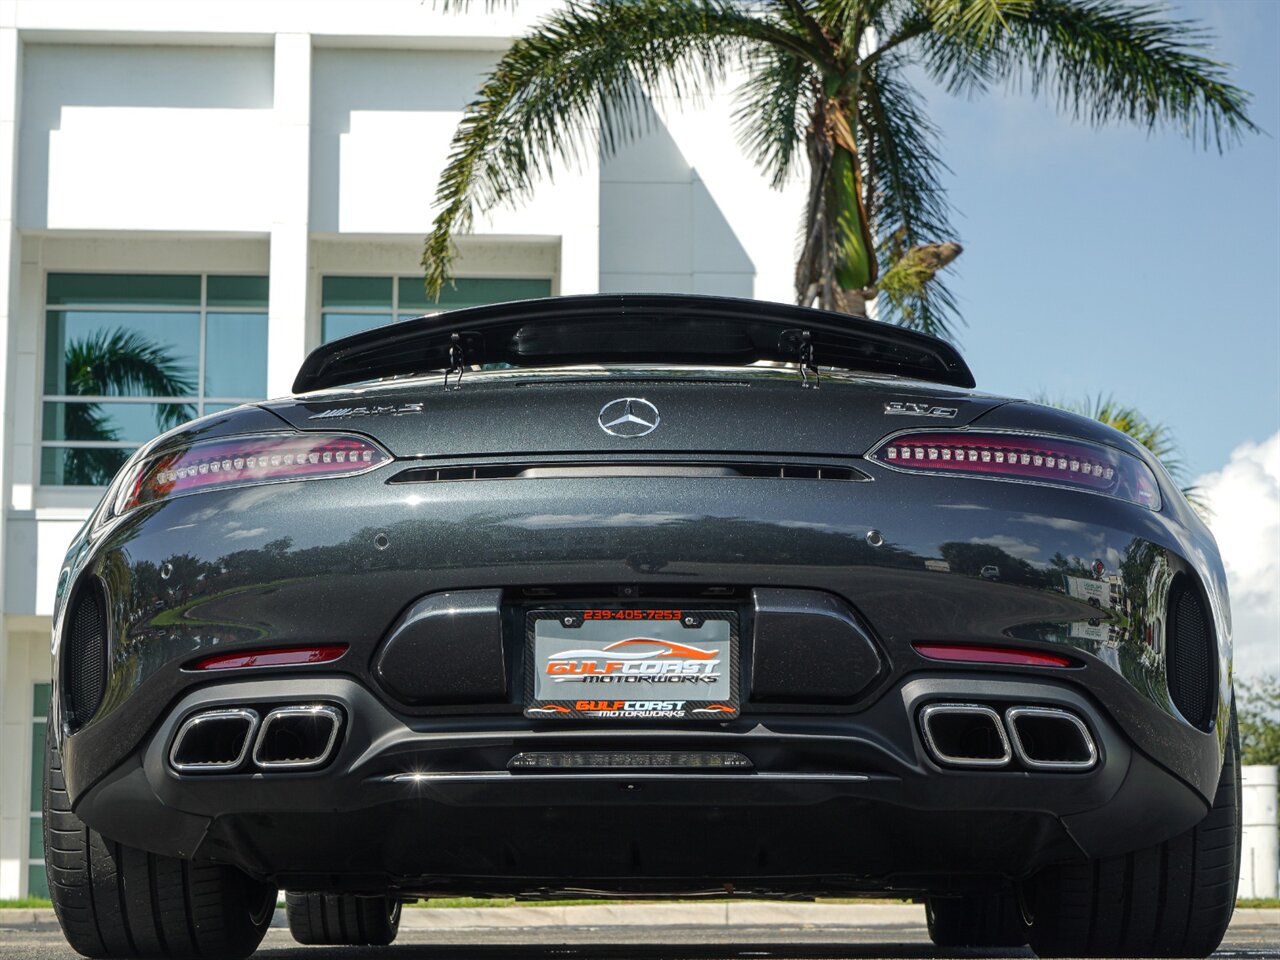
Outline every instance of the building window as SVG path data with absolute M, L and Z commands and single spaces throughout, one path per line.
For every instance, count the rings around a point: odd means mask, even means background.
M 49 898 L 49 892 L 44 857 L 42 823 L 42 795 L 43 789 L 45 740 L 51 692 L 51 685 L 46 682 L 33 685 L 33 707 L 28 861 L 27 866 L 27 888 L 29 897 Z
M 439 303 L 429 302 L 424 294 L 422 276 L 377 277 L 367 276 L 325 276 L 322 281 L 322 341 L 326 342 L 378 326 L 427 314 L 499 302 L 544 297 L 551 295 L 551 279 L 481 278 L 458 278 L 442 292 Z
M 155 435 L 199 416 L 266 396 L 267 276 L 151 275 L 49 273 L 46 288 L 46 326 L 41 445 L 41 483 L 47 485 L 104 486 L 135 448 Z

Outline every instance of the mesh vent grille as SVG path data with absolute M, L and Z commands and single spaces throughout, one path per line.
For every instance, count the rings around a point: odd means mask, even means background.
M 80 591 L 70 615 L 66 643 L 64 683 L 68 723 L 72 730 L 78 729 L 90 720 L 100 705 L 104 692 L 106 673 L 106 621 L 101 585 L 95 580 L 89 580 Z
M 1183 578 L 1179 578 L 1171 593 L 1169 604 L 1169 644 L 1167 668 L 1170 694 L 1174 704 L 1188 722 L 1201 729 L 1208 729 L 1213 715 L 1214 701 L 1213 690 L 1212 631 L 1202 603 L 1196 593 Z

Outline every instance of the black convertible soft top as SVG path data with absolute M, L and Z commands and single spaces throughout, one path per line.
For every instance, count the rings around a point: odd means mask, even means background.
M 631 294 L 574 296 L 501 303 L 417 318 L 358 333 L 320 346 L 306 358 L 292 386 L 297 393 L 377 379 L 494 364 L 530 368 L 583 364 L 646 363 L 741 365 L 765 360 L 890 375 L 967 388 L 975 386 L 974 376 L 953 346 L 937 338 L 872 320 L 773 302 L 687 295 Z

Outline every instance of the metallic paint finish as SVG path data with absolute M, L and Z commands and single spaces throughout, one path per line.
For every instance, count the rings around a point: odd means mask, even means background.
M 306 671 L 355 685 L 376 700 L 370 660 L 394 624 L 420 597 L 445 591 L 491 590 L 520 601 L 526 588 L 595 596 L 697 596 L 701 590 L 729 590 L 743 602 L 753 587 L 825 591 L 853 609 L 884 657 L 879 677 L 851 704 L 745 704 L 725 731 L 775 724 L 831 733 L 902 706 L 897 697 L 940 667 L 914 653 L 913 642 L 1013 644 L 1070 655 L 1081 667 L 1053 670 L 1054 677 L 1203 804 L 1217 784 L 1230 700 L 1230 626 L 1223 566 L 1212 538 L 1151 455 L 1115 431 L 1059 411 L 930 385 L 824 373 L 821 391 L 802 390 L 794 371 L 781 369 L 691 370 L 642 368 L 468 374 L 464 389 L 446 391 L 437 377 L 301 396 L 210 416 L 155 440 L 140 455 L 192 440 L 279 429 L 326 429 L 325 410 L 367 409 L 342 425 L 382 442 L 403 463 L 360 476 L 219 490 L 153 503 L 114 518 L 101 506 L 72 543 L 60 578 L 53 647 L 57 656 L 67 595 L 83 576 L 99 576 L 106 586 L 110 624 L 109 679 L 103 706 L 85 728 L 68 738 L 54 710 L 70 794 L 91 824 L 178 705 L 207 689 L 211 678 L 182 668 L 193 659 L 252 647 L 339 643 L 351 646 L 343 660 Z M 861 457 L 889 433 L 916 425 L 910 414 L 883 415 L 886 402 L 955 408 L 955 426 L 1046 431 L 1109 444 L 1143 459 L 1156 473 L 1165 503 L 1160 512 L 1091 493 L 971 478 L 904 474 Z M 403 465 L 461 466 L 504 459 L 636 456 L 656 460 L 770 453 L 848 464 L 871 478 L 859 483 L 730 477 L 551 477 L 388 484 Z M 1206 735 L 1177 715 L 1165 678 L 1165 597 L 1179 572 L 1190 576 L 1211 610 L 1218 639 L 1219 723 Z M 395 707 L 396 722 L 443 730 L 536 734 L 541 722 L 522 718 L 516 679 L 503 702 Z M 601 431 L 596 414 L 610 400 L 640 392 L 662 410 L 662 427 L 646 437 L 619 439 Z M 950 701 L 960 678 L 1040 678 L 1036 667 L 947 664 Z M 217 682 L 261 685 L 269 672 L 290 684 L 300 675 L 288 667 L 221 671 Z M 1097 813 L 1085 806 L 1071 812 L 1082 824 Z M 182 820 L 184 844 L 199 832 Z M 918 424 L 940 429 L 926 411 Z M 420 403 L 413 417 L 395 412 Z

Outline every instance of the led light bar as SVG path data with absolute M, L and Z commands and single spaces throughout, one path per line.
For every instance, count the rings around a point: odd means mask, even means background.
M 272 666 L 299 665 L 331 662 L 341 657 L 349 647 L 345 644 L 331 644 L 309 647 L 277 648 L 230 652 L 200 659 L 191 668 L 197 670 L 214 670 Z
M 1006 647 L 918 642 L 911 644 L 918 654 L 926 658 L 941 661 L 1028 666 L 1069 667 L 1076 665 L 1073 661 L 1065 657 L 1033 650 Z
M 928 432 L 900 434 L 881 445 L 870 455 L 871 459 L 898 469 L 1050 484 L 1109 495 L 1158 510 L 1161 502 L 1155 476 L 1141 460 L 1110 447 L 1085 441 L 1012 433 L 956 431 L 952 432 Z
M 143 462 L 121 494 L 116 512 L 121 513 L 151 502 L 213 489 L 293 480 L 348 476 L 371 470 L 391 460 L 391 455 L 369 439 L 349 434 L 290 433 L 223 438 L 198 443 L 159 454 Z

